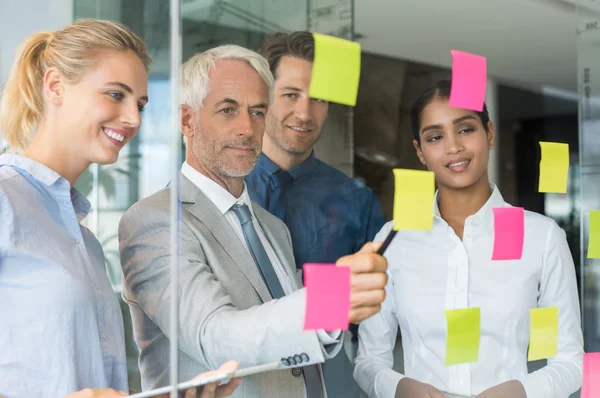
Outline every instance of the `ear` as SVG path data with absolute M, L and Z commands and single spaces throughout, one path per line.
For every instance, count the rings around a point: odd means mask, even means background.
M 422 164 L 426 166 L 426 162 L 422 152 L 422 150 L 418 141 L 417 140 L 413 140 L 413 144 L 415 148 L 416 152 L 417 155 Z
M 188 140 L 194 136 L 194 117 L 193 110 L 189 106 L 185 105 L 181 105 L 181 119 L 180 128 L 182 133 Z
M 490 121 L 488 121 L 488 126 L 487 124 L 488 130 L 487 135 L 488 143 L 488 147 L 490 150 L 494 148 L 495 138 L 494 124 Z
M 63 102 L 63 98 L 64 86 L 65 82 L 63 77 L 57 68 L 54 66 L 48 69 L 45 73 L 43 79 L 43 94 L 45 99 L 52 104 L 57 106 L 61 106 Z

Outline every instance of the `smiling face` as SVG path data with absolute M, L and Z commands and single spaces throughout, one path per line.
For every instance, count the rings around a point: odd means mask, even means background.
M 225 59 L 217 61 L 209 74 L 210 81 L 207 95 L 201 108 L 197 110 L 184 106 L 182 110 L 182 132 L 187 138 L 187 149 L 186 160 L 193 167 L 216 180 L 222 180 L 243 178 L 251 172 L 260 154 L 265 126 L 265 116 L 268 108 L 269 94 L 268 85 L 253 67 L 244 61 L 238 60 Z
M 50 95 L 50 100 L 60 105 L 56 108 L 59 115 L 60 124 L 58 131 L 62 132 L 56 139 L 75 156 L 89 163 L 110 164 L 116 162 L 120 149 L 138 134 L 141 122 L 141 112 L 148 100 L 147 95 L 148 76 L 145 67 L 137 55 L 130 51 L 103 51 L 98 54 L 98 59 L 93 68 L 74 84 L 63 81 L 56 70 L 49 70 L 46 75 L 47 86 L 51 94 L 55 90 L 60 95 Z
M 493 124 L 489 121 L 486 131 L 479 116 L 475 112 L 450 106 L 447 100 L 439 97 L 435 97 L 422 111 L 419 122 L 419 131 L 420 143 L 414 140 L 414 144 L 419 158 L 428 169 L 434 173 L 438 186 L 453 189 L 466 189 L 485 179 L 487 184 L 487 171 L 489 155 L 489 150 L 493 148 L 494 138 Z
M 309 90 L 312 73 L 312 63 L 308 61 L 292 56 L 283 56 L 280 61 L 275 74 L 274 99 L 267 115 L 267 126 L 265 139 L 270 141 L 271 147 L 293 156 L 305 156 L 311 152 L 313 147 L 320 138 L 323 125 L 327 117 L 328 105 L 326 101 L 315 99 L 309 97 Z

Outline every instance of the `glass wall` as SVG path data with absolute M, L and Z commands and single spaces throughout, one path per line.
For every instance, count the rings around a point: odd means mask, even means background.
M 592 0 L 578 0 L 577 16 L 578 83 L 579 91 L 579 140 L 580 144 L 579 165 L 580 176 L 581 240 L 580 244 L 582 273 L 581 292 L 585 343 L 587 352 L 600 352 L 600 260 L 587 258 L 588 247 L 590 235 L 590 211 L 600 209 L 600 53 L 600 4 Z

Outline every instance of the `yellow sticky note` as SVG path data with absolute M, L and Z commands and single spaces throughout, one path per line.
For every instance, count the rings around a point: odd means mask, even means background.
M 589 225 L 589 237 L 587 258 L 600 258 L 600 210 L 590 210 Z
M 569 164 L 569 144 L 548 142 L 540 142 L 541 153 L 539 187 L 538 192 L 557 193 L 566 193 L 567 189 L 567 184 Z
M 357 96 L 360 77 L 361 53 L 360 43 L 350 41 L 331 36 L 313 33 L 315 43 L 314 48 L 314 57 L 312 74 L 309 92 L 310 97 L 352 106 L 356 105 Z
M 551 358 L 557 355 L 558 345 L 558 306 L 553 307 L 530 309 L 530 337 L 528 357 L 528 361 L 533 361 L 541 359 Z
M 433 202 L 435 191 L 435 182 L 434 173 L 429 171 L 425 171 L 402 169 L 394 169 L 395 181 L 395 193 L 393 217 L 394 219 L 394 230 L 431 230 L 433 222 Z
M 446 353 L 445 366 L 464 363 L 476 362 L 478 359 L 480 340 L 480 308 L 465 308 L 467 309 L 447 310 L 445 312 L 447 323 L 447 332 Z

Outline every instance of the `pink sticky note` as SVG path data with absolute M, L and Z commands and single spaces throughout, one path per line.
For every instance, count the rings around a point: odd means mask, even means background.
M 520 259 L 522 255 L 524 235 L 524 209 L 520 207 L 506 207 L 504 208 L 493 208 L 494 216 L 494 244 L 492 260 L 516 260 Z
M 482 111 L 485 98 L 487 82 L 487 62 L 485 57 L 456 50 L 451 50 L 452 58 L 452 78 L 449 105 L 458 108 L 468 109 L 480 112 Z
M 323 329 L 327 331 L 342 330 L 347 330 L 349 326 L 350 292 L 350 268 L 345 266 L 337 266 L 334 264 L 312 264 L 308 263 L 303 265 L 304 275 L 304 280 L 306 288 L 306 309 L 304 326 L 304 330 L 314 330 Z
M 581 398 L 589 398 L 600 397 L 600 353 L 584 353 L 583 376 L 583 381 L 581 393 Z

